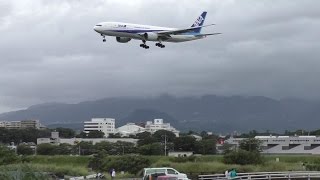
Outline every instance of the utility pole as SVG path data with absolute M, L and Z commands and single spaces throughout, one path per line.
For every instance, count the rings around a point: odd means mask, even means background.
M 166 142 L 167 144 L 167 137 L 165 133 L 165 139 L 164 146 L 165 144 L 164 148 L 165 156 L 167 155 L 166 151 L 167 147 Z

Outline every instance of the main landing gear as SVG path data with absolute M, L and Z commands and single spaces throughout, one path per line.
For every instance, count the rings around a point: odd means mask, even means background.
M 141 41 L 144 43 L 140 44 L 140 47 L 147 49 L 149 49 L 149 47 L 150 46 L 146 45 L 146 41 L 144 40 Z M 161 42 L 157 43 L 155 45 L 161 48 L 165 48 L 165 44 L 164 46 Z
M 166 46 L 161 43 L 156 43 L 155 45 L 161 48 L 166 48 L 164 47 Z
M 140 47 L 147 49 L 149 49 L 149 47 L 150 46 L 146 45 L 146 41 L 145 40 L 141 41 L 144 43 L 140 44 Z

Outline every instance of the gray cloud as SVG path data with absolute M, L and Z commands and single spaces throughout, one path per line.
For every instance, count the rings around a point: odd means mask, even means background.
M 205 0 L 193 3 L 187 0 L 176 1 L 172 0 L 161 1 L 151 0 L 124 1 L 112 0 L 107 1 L 101 0 L 84 1 L 72 0 L 40 1 L 24 0 L 16 0 L 0 4 L 0 46 L 1 50 L 0 83 L 0 112 L 25 107 L 37 103 L 57 101 L 62 102 L 75 102 L 113 96 L 147 96 L 165 93 L 184 95 L 218 94 L 223 95 L 263 95 L 278 98 L 287 97 L 310 98 L 319 98 L 320 84 L 318 78 L 320 72 L 319 51 L 320 44 L 318 36 L 320 27 L 320 2 L 313 0 L 262 0 L 258 1 L 252 0 L 237 1 L 233 0 Z M 220 32 L 224 34 L 203 40 L 176 44 L 167 44 L 167 48 L 161 49 L 152 46 L 148 51 L 139 47 L 140 41 L 131 41 L 127 44 L 116 43 L 115 38 L 107 37 L 107 43 L 103 44 L 99 35 L 91 29 L 95 24 L 102 21 L 117 21 L 174 27 L 188 27 L 203 10 L 208 10 L 207 23 L 214 23 L 218 24 L 203 31 L 208 32 Z

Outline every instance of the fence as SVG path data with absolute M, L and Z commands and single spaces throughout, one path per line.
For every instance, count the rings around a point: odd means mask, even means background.
M 265 172 L 245 173 L 239 173 L 238 172 L 237 177 L 233 178 L 234 180 L 249 179 L 263 180 L 280 179 L 286 180 L 305 179 L 309 180 L 314 179 L 320 179 L 320 172 L 318 171 L 294 171 L 296 172 L 290 171 L 292 172 Z M 227 179 L 224 174 L 214 174 L 212 175 L 199 175 L 198 178 L 200 180 L 227 180 Z

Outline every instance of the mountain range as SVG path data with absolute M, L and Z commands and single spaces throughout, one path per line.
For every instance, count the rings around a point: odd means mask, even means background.
M 156 118 L 161 118 L 179 130 L 184 131 L 192 130 L 200 132 L 204 130 L 219 133 L 234 132 L 232 131 L 245 132 L 252 130 L 278 132 L 286 130 L 308 129 L 313 130 L 320 127 L 320 102 L 294 99 L 283 99 L 279 100 L 266 97 L 258 96 L 244 97 L 246 96 L 225 96 L 207 95 L 199 97 L 176 97 L 168 95 L 164 95 L 156 97 L 134 98 L 127 97 L 115 98 L 108 98 L 92 101 L 88 101 L 75 104 L 55 103 L 50 103 L 35 105 L 23 110 L 4 113 L 0 114 L 0 121 L 9 121 L 29 119 L 39 119 L 41 123 L 50 127 L 55 127 L 59 126 L 82 129 L 83 122 L 95 117 L 116 118 L 116 128 L 129 122 L 140 123 L 151 121 Z

